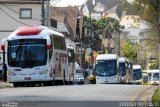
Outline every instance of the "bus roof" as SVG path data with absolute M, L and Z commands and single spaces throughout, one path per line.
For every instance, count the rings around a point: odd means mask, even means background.
M 55 34 L 56 37 L 56 35 L 64 37 L 64 35 L 63 34 L 58 32 L 53 29 L 51 29 L 45 26 L 38 26 L 41 28 L 48 31 L 50 33 Z
M 119 57 L 115 54 L 101 54 L 97 56 L 96 59 L 97 60 L 106 60 L 117 59 Z
M 22 26 L 18 28 L 7 37 L 7 40 L 19 39 L 28 38 L 49 38 L 45 35 L 51 35 L 53 34 L 55 36 L 59 36 L 64 37 L 64 35 L 47 27 L 43 26 L 38 26 L 34 25 L 36 26 L 32 25 L 34 26 Z
M 155 69 L 151 70 L 146 70 L 147 73 L 155 72 L 159 72 L 159 69 Z
M 139 65 L 133 65 L 133 69 L 140 69 L 143 68 Z
M 118 62 L 126 62 L 127 61 L 125 57 L 119 57 L 118 60 Z

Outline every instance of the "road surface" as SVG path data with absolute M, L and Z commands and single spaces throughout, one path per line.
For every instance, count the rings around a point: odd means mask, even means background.
M 0 101 L 3 103 L 10 102 L 11 104 L 14 102 L 18 102 L 19 107 L 31 107 L 32 105 L 36 105 L 36 107 L 42 107 L 47 106 L 45 107 L 50 107 L 50 105 L 54 105 L 56 107 L 75 107 L 75 105 L 79 107 L 86 105 L 86 107 L 93 106 L 91 107 L 96 107 L 100 104 L 103 107 L 103 104 L 105 107 L 109 107 L 109 106 L 106 106 L 106 102 L 110 102 L 111 105 L 115 107 L 121 106 L 120 105 L 122 101 L 134 101 L 139 94 L 145 91 L 151 87 L 152 86 L 142 85 L 127 85 L 109 84 L 96 84 L 92 85 L 72 85 L 60 86 L 40 87 L 24 87 L 12 88 L 0 89 Z

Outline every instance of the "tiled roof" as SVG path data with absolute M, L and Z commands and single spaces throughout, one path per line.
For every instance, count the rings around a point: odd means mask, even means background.
M 112 8 L 113 7 L 118 4 L 118 0 L 95 0 L 95 4 L 101 2 L 103 5 L 104 3 L 104 7 L 105 5 L 108 10 Z M 94 4 L 93 6 L 92 0 L 88 0 L 86 4 L 87 4 L 89 11 L 90 9 L 93 10 Z
M 119 2 L 118 0 L 95 0 L 95 6 L 96 4 L 96 3 L 100 3 L 104 5 L 109 11 L 110 12 L 116 12 L 119 18 L 121 18 L 122 13 L 123 11 L 122 12 L 122 8 L 119 4 L 118 6 Z M 92 11 L 94 7 L 92 0 L 88 0 L 86 4 L 87 4 L 88 8 L 88 9 Z

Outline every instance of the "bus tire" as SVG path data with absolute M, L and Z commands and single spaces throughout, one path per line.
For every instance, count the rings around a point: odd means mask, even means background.
M 13 83 L 14 88 L 15 87 L 18 87 L 20 85 L 17 83 Z
M 63 78 L 62 83 L 63 81 L 62 85 L 68 84 L 67 83 L 65 79 L 65 70 L 63 68 Z
M 24 87 L 25 86 L 24 82 L 23 82 L 19 83 L 20 88 L 21 87 Z
M 43 82 L 43 86 L 53 86 L 54 84 L 53 80 L 49 81 L 47 81 Z
M 69 85 L 73 85 L 73 80 L 71 80 L 71 76 L 69 76 L 68 86 Z

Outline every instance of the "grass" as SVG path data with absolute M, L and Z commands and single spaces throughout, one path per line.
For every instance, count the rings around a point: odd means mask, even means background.
M 159 88 L 157 88 L 154 93 L 152 97 L 152 101 L 155 106 L 156 107 L 160 107 L 160 97 Z
M 148 82 L 144 82 L 143 85 L 150 85 L 150 83 Z

